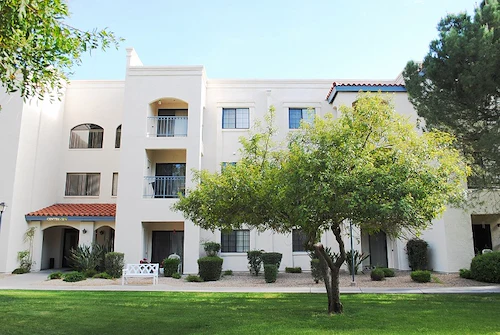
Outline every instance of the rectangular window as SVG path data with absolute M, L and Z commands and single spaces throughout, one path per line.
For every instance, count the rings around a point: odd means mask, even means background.
M 249 129 L 249 108 L 223 108 L 222 119 L 222 129 Z
M 117 196 L 118 179 L 118 173 L 113 173 L 112 182 L 112 196 Z
M 223 171 L 228 165 L 235 166 L 236 164 L 236 162 L 222 162 L 221 165 L 221 171 Z
M 298 229 L 293 229 L 292 232 L 292 243 L 293 249 L 292 247 L 293 252 L 302 252 L 306 251 L 305 244 L 307 241 L 307 237 L 305 233 L 302 230 Z
M 68 196 L 99 196 L 100 182 L 100 173 L 67 173 L 65 195 Z
M 299 129 L 301 120 L 309 124 L 312 124 L 313 121 L 315 116 L 315 109 L 313 108 L 289 108 L 289 129 Z
M 249 230 L 234 230 L 228 233 L 224 232 L 221 233 L 221 252 L 245 252 L 249 251 L 250 243 L 250 235 Z

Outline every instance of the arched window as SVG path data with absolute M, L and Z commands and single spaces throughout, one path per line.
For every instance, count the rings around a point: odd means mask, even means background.
M 115 148 L 120 148 L 121 144 L 121 135 L 122 125 L 119 125 L 116 130 L 115 141 Z
M 70 140 L 69 147 L 70 149 L 77 148 L 102 148 L 103 144 L 103 135 L 104 131 L 102 127 L 94 124 L 82 124 L 73 128 L 70 133 Z

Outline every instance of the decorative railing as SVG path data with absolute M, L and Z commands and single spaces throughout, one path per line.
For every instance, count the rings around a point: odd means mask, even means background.
M 180 194 L 184 195 L 185 189 L 185 177 L 171 176 L 145 176 L 144 179 L 144 198 L 178 198 Z
M 157 117 L 148 117 L 147 134 L 148 137 L 187 137 L 188 117 L 186 116 L 159 116 Z

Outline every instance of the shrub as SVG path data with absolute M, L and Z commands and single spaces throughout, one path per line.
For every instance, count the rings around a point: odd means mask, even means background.
M 90 246 L 86 245 L 80 245 L 75 249 L 71 249 L 69 257 L 67 257 L 71 268 L 77 271 L 85 273 L 87 271 L 91 270 L 95 270 L 101 266 L 104 249 L 101 245 L 94 243 Z
M 286 267 L 285 270 L 286 273 L 302 273 L 302 271 L 301 267 Z
M 93 269 L 89 269 L 84 272 L 84 274 L 87 278 L 91 278 L 95 276 L 98 273 L 97 270 Z
M 263 252 L 261 256 L 264 266 L 269 264 L 276 265 L 276 268 L 279 269 L 282 258 L 282 254 L 281 253 L 273 252 Z
M 174 272 L 171 277 L 175 279 L 179 279 L 181 278 L 181 274 L 177 272 Z
M 231 270 L 225 270 L 223 273 L 223 275 L 227 276 L 231 276 L 233 275 L 233 271 Z
M 350 250 L 346 252 L 346 258 L 345 263 L 347 264 L 349 273 L 350 274 L 352 275 L 352 258 L 354 253 L 354 274 L 358 274 L 359 266 L 360 265 L 361 265 L 363 261 L 369 257 L 369 254 L 359 253 L 358 249 L 353 251 L 351 250 Z
M 479 281 L 493 283 L 500 283 L 500 252 L 491 252 L 478 255 L 472 259 L 470 270 L 472 278 Z
M 277 272 L 277 265 L 273 264 L 265 264 L 264 267 L 264 274 L 266 283 L 272 283 L 276 282 Z
M 214 281 L 219 280 L 222 272 L 223 259 L 219 257 L 215 256 L 209 256 L 198 259 L 199 272 L 199 276 L 205 281 Z
M 92 278 L 97 279 L 113 279 L 113 277 L 107 273 L 106 272 L 103 272 L 95 274 Z
M 385 275 L 383 270 L 380 268 L 376 268 L 372 270 L 370 275 L 373 282 L 374 281 L 380 281 L 385 279 Z
M 467 269 L 464 268 L 459 270 L 459 276 L 462 278 L 468 279 L 472 279 L 473 278 L 472 275 L 471 271 L 468 269 Z
M 430 282 L 431 280 L 431 272 L 426 270 L 417 270 L 411 272 L 411 279 L 416 282 L 423 283 Z
M 257 277 L 261 269 L 262 263 L 262 251 L 258 250 L 247 251 L 248 266 L 251 274 L 253 274 Z
M 164 276 L 167 277 L 172 277 L 173 273 L 174 273 L 178 272 L 180 261 L 180 259 L 176 258 L 167 258 L 163 260 Z
M 322 265 L 320 260 L 315 258 L 316 259 L 311 259 L 310 263 L 311 265 L 311 272 L 313 279 L 316 282 L 314 283 L 319 283 L 319 281 L 324 279 L 324 269 Z
M 124 255 L 123 253 L 115 252 L 108 252 L 105 256 L 105 272 L 107 273 L 114 278 L 120 278 L 122 274 L 122 272 L 124 265 Z
M 409 266 L 413 271 L 418 270 L 426 270 L 428 267 L 428 255 L 427 257 L 428 249 L 428 244 L 426 241 L 419 239 L 412 239 L 407 242 L 406 247 L 406 251 L 408 256 Z
M 213 242 L 205 242 L 204 244 L 203 242 L 204 249 L 208 257 L 210 257 L 217 256 L 217 255 L 221 248 L 221 246 L 219 243 Z
M 387 278 L 390 277 L 395 277 L 395 271 L 393 269 L 387 268 L 380 268 L 384 272 L 384 276 Z
M 55 279 L 61 279 L 63 277 L 63 273 L 59 271 L 58 272 L 54 272 L 50 274 L 49 273 L 48 279 L 52 280 Z
M 18 268 L 17 268 L 12 271 L 12 274 L 24 274 L 29 272 L 30 271 L 25 268 L 22 267 Z
M 76 282 L 85 280 L 86 278 L 85 274 L 77 271 L 74 271 L 64 274 L 63 279 L 63 281 L 68 282 Z
M 31 268 L 34 263 L 31 258 L 31 253 L 29 250 L 26 250 L 18 252 L 18 259 L 20 263 L 20 269 L 23 269 L 27 271 L 23 272 L 24 273 L 30 272 Z
M 203 282 L 203 279 L 200 277 L 196 275 L 188 275 L 185 280 L 189 282 Z

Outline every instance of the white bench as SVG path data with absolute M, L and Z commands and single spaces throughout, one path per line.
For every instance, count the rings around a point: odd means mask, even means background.
M 143 278 L 152 277 L 153 281 L 153 285 L 158 284 L 158 273 L 159 263 L 145 263 L 143 264 L 127 264 L 123 270 L 122 281 L 123 286 L 126 282 L 128 285 L 127 278 Z

